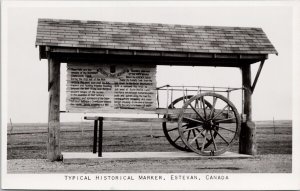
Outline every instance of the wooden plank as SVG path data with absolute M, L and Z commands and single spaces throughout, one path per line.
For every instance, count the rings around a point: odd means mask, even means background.
M 161 123 L 163 122 L 167 122 L 168 120 L 164 118 L 133 118 L 117 117 L 103 117 L 103 121 L 109 121 L 111 122 L 115 121 L 128 122 L 157 122 Z M 87 120 L 98 120 L 99 118 L 99 116 L 85 116 L 84 119 Z
M 134 55 L 139 56 L 161 56 L 161 52 L 149 51 L 136 51 L 136 54 Z
M 103 120 L 106 121 L 124 121 L 129 122 L 133 121 L 138 122 L 177 122 L 178 120 L 178 115 L 180 111 L 180 109 L 168 109 L 168 111 L 170 110 L 174 112 L 176 111 L 178 113 L 176 114 L 169 115 L 171 116 L 167 118 L 143 118 L 117 117 L 103 117 Z M 235 122 L 235 118 L 233 117 L 233 113 L 229 113 L 229 116 L 226 110 L 224 113 L 219 115 L 217 118 L 215 118 L 216 121 L 220 120 L 224 120 L 221 122 L 226 123 L 233 123 Z M 189 112 L 190 113 L 185 113 L 184 116 L 196 119 L 197 118 L 197 114 L 191 109 L 188 109 L 190 110 L 185 110 Z M 85 116 L 84 120 L 98 120 L 100 116 Z M 215 114 L 219 113 L 221 111 L 219 110 L 214 110 Z M 203 110 L 198 110 L 199 113 L 203 114 Z
M 48 130 L 47 152 L 47 156 L 48 160 L 53 161 L 61 160 L 62 158 L 59 140 L 60 138 L 60 62 L 54 59 L 49 58 L 49 91 L 49 103 Z
M 179 52 L 165 52 L 161 54 L 164 56 L 167 57 L 188 57 L 187 53 Z
M 179 114 L 181 109 L 180 108 L 172 109 L 161 108 L 147 109 L 117 109 L 111 110 L 107 109 L 91 108 L 77 108 L 77 109 L 73 111 L 68 110 L 65 112 L 72 113 L 120 113 L 139 114 L 163 114 L 161 115 L 168 114 Z M 193 113 L 193 111 L 194 110 L 190 109 L 185 112 L 189 113 Z
M 215 54 L 215 58 L 222 59 L 220 58 L 231 59 L 238 59 L 239 57 L 239 55 L 237 54 L 229 54 L 223 53 L 225 54 Z
M 134 51 L 130 50 L 109 50 L 109 52 L 107 53 L 114 55 L 134 55 Z
M 112 49 L 94 48 L 90 48 L 68 47 L 52 47 L 50 52 L 59 53 L 74 53 L 95 54 L 107 54 L 118 55 L 147 56 L 156 56 L 177 57 L 181 57 L 202 58 L 226 58 L 230 59 L 233 58 L 238 59 L 236 58 L 243 59 L 267 59 L 267 54 L 248 54 L 226 53 L 214 53 L 186 52 L 172 52 L 164 51 L 142 50 L 130 50 Z
M 146 58 L 151 58 L 162 59 L 157 61 L 161 62 L 154 64 L 167 65 L 178 65 L 201 66 L 212 66 L 216 65 L 220 66 L 237 67 L 231 61 L 243 60 L 243 64 L 248 62 L 253 63 L 266 59 L 267 59 L 267 54 L 247 54 L 225 53 L 216 53 L 180 52 L 168 52 L 162 51 L 134 50 L 119 50 L 95 48 L 89 48 L 57 47 L 51 47 L 51 51 L 54 55 L 59 54 L 59 57 L 68 61 L 76 59 L 86 60 L 89 59 L 104 59 L 100 57 L 121 56 L 125 56 L 130 59 L 136 59 L 140 61 L 141 64 L 142 60 Z M 213 62 L 202 63 L 206 59 L 212 59 Z M 45 54 L 41 50 L 41 58 L 46 58 Z M 196 59 L 198 62 L 201 61 L 200 63 L 193 63 L 193 60 L 189 59 Z M 181 61 L 178 58 L 185 59 Z M 171 60 L 175 58 L 177 60 Z
M 247 155 L 243 155 L 236 153 L 228 151 L 221 155 L 215 156 L 206 156 L 200 155 L 194 152 L 182 152 L 178 151 L 172 152 L 158 152 L 103 152 L 103 157 L 99 157 L 95 154 L 88 152 L 64 152 L 64 164 L 75 164 L 98 163 L 109 162 L 113 161 L 118 162 L 123 161 L 142 160 L 146 160 L 150 162 L 149 160 L 160 160 L 165 159 L 167 163 L 176 159 L 184 160 L 181 162 L 185 162 L 185 160 L 191 160 L 189 159 L 197 160 L 197 162 L 201 162 L 203 159 L 203 167 L 208 167 L 205 166 L 208 159 L 214 159 L 212 164 L 210 165 L 215 165 L 216 161 L 215 159 L 239 159 L 253 158 L 253 156 Z M 228 161 L 226 160 L 226 165 Z
M 62 62 L 71 62 L 69 61 L 84 62 L 114 63 L 131 64 L 141 64 L 144 66 L 150 64 L 160 65 L 193 66 L 209 66 L 216 67 L 214 66 L 231 67 L 240 67 L 245 64 L 249 64 L 256 63 L 262 59 L 243 59 L 213 58 L 211 55 L 209 58 L 205 57 L 173 57 L 151 56 L 138 56 L 132 55 L 132 56 L 97 54 L 88 54 L 66 53 L 52 53 L 54 57 L 61 59 Z
M 79 107 L 75 110 L 66 110 L 66 113 L 114 113 L 118 114 L 122 113 L 135 114 L 156 114 L 155 109 L 148 110 L 136 109 L 118 109 L 110 110 L 106 109 L 92 108 L 79 108 Z
M 268 58 L 268 54 L 241 54 L 240 57 L 240 59 L 257 59 L 264 60 Z
M 76 111 L 77 112 L 69 111 L 68 110 L 65 112 L 70 113 L 119 113 L 138 114 L 158 114 L 163 115 L 167 114 L 172 115 L 177 115 L 181 112 L 181 108 L 177 108 L 173 109 L 169 108 L 165 108 L 147 109 L 143 110 L 141 109 L 137 110 L 133 109 L 128 109 L 110 110 L 103 110 L 95 108 L 93 109 L 88 109 L 82 108 L 80 111 L 79 107 Z M 186 114 L 194 114 L 196 115 L 193 109 L 188 108 L 185 111 Z M 227 115 L 228 110 L 223 112 L 223 116 L 223 118 L 221 113 L 220 116 L 222 117 L 218 117 L 215 119 L 225 119 L 225 117 L 224 116 Z M 203 109 L 197 109 L 198 112 L 202 115 L 204 114 Z M 229 112 L 228 118 L 232 118 L 233 117 L 233 113 L 231 112 Z M 216 114 L 222 110 L 218 109 L 215 109 L 214 112 L 214 114 Z M 210 110 L 207 110 L 207 113 L 210 113 Z
M 189 53 L 188 57 L 189 56 L 191 58 L 213 58 L 213 54 L 209 53 Z

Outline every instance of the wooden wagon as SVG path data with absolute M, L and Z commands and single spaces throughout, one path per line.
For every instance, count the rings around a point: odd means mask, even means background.
M 255 126 L 252 122 L 251 97 L 263 65 L 269 54 L 278 54 L 261 28 L 231 27 L 220 27 L 176 25 L 90 21 L 39 19 L 36 43 L 39 47 L 41 59 L 47 58 L 49 62 L 49 114 L 48 159 L 53 161 L 61 158 L 59 139 L 60 93 L 60 63 L 65 62 L 68 66 L 67 93 L 67 112 L 76 112 L 85 113 L 90 112 L 147 113 L 158 114 L 163 117 L 156 119 L 118 118 L 95 116 L 86 116 L 87 120 L 94 120 L 95 125 L 94 138 L 94 152 L 96 151 L 97 133 L 97 127 L 100 126 L 100 139 L 102 135 L 103 120 L 144 121 L 156 121 L 162 123 L 165 136 L 172 145 L 180 150 L 193 151 L 202 155 L 219 155 L 228 150 L 232 143 L 240 137 L 239 152 L 247 154 L 255 154 Z M 157 65 L 192 66 L 239 67 L 242 72 L 243 87 L 239 88 L 205 87 L 201 86 L 170 86 L 156 87 L 155 73 Z M 229 98 L 230 92 L 242 89 L 243 101 L 243 110 L 241 115 Z M 251 81 L 251 64 L 260 62 L 260 66 L 253 83 Z M 166 102 L 164 107 L 160 107 L 160 92 L 164 92 Z M 180 92 L 181 96 L 175 97 L 175 92 Z M 101 155 L 101 144 L 99 144 L 99 155 Z
M 233 142 L 238 139 L 241 123 L 241 119 L 237 109 L 229 99 L 229 95 L 231 91 L 243 90 L 240 88 L 228 88 L 214 87 L 192 86 L 187 87 L 183 86 L 173 86 L 167 85 L 165 86 L 156 88 L 157 92 L 157 108 L 152 108 L 144 109 L 142 113 L 158 114 L 158 118 L 141 118 L 88 116 L 84 118 L 90 120 L 94 120 L 94 133 L 93 152 L 97 153 L 97 143 L 98 141 L 98 157 L 102 156 L 103 121 L 115 121 L 138 122 L 155 122 L 162 123 L 162 128 L 165 136 L 169 143 L 176 148 L 183 151 L 193 151 L 201 155 L 219 155 L 228 150 Z M 165 108 L 159 107 L 160 91 L 165 91 L 167 103 Z M 183 95 L 174 99 L 173 93 L 177 91 L 183 94 Z M 228 97 L 223 96 L 219 93 L 226 93 Z M 99 137 L 97 142 L 97 132 L 99 132 Z

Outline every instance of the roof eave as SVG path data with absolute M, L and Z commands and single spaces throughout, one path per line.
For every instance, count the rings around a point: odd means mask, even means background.
M 171 57 L 192 58 L 199 59 L 204 58 L 219 59 L 247 59 L 260 60 L 264 60 L 268 58 L 268 52 L 261 53 L 253 52 L 248 53 L 240 52 L 182 52 L 170 51 L 148 50 L 132 50 L 100 48 L 91 48 L 69 47 L 63 47 L 49 46 L 39 45 L 40 49 L 40 59 L 46 59 L 49 53 L 56 53 L 65 54 L 63 53 L 71 54 L 69 53 L 78 54 L 87 54 L 110 55 L 115 55 L 134 56 L 167 57 Z

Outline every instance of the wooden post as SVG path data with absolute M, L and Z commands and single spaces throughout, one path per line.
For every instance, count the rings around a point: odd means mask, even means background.
M 47 152 L 47 156 L 48 160 L 53 161 L 63 160 L 62 159 L 62 158 L 59 139 L 60 139 L 60 63 L 59 61 L 52 58 L 48 58 L 48 75 L 49 73 L 48 81 L 49 100 L 48 127 L 48 131 Z
M 251 121 L 252 119 L 252 99 L 251 82 L 251 66 L 249 65 L 247 65 L 242 67 L 242 78 L 244 90 L 244 112 L 246 115 L 246 121 Z
M 256 155 L 257 151 L 256 140 L 256 127 L 254 122 L 252 122 L 252 98 L 251 77 L 251 68 L 250 64 L 249 64 L 242 67 L 242 78 L 244 90 L 244 114 L 246 114 L 246 121 L 243 121 L 241 127 L 240 137 L 239 148 L 239 152 L 243 154 Z
M 102 157 L 102 152 L 103 136 L 103 117 L 99 117 L 99 136 L 98 151 L 98 157 Z
M 97 151 L 97 139 L 98 125 L 98 120 L 94 120 L 94 130 L 93 145 L 93 153 L 96 153 Z

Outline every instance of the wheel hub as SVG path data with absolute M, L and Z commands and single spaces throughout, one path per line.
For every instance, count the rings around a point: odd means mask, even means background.
M 211 120 L 209 121 L 204 122 L 203 127 L 205 130 L 212 130 L 213 129 L 213 125 L 214 125 L 212 121 Z

